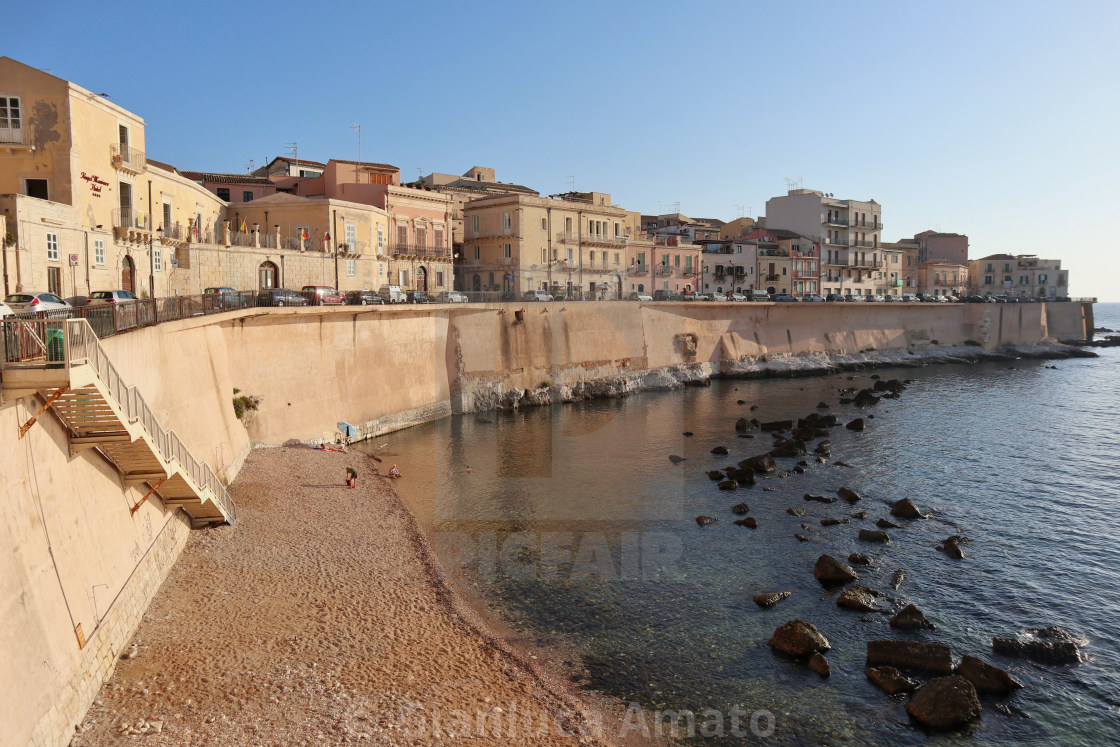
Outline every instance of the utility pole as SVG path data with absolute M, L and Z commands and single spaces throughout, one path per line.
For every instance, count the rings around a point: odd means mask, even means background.
M 154 212 L 154 205 L 152 201 L 152 182 L 149 178 L 148 186 L 149 224 L 148 222 L 149 236 L 149 292 L 150 298 L 155 299 L 154 275 L 154 239 L 153 224 L 155 219 Z

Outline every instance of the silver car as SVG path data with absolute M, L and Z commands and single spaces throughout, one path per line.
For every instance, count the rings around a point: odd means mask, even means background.
M 139 300 L 131 292 L 123 290 L 113 290 L 109 291 L 93 291 L 86 302 L 86 306 L 92 306 L 117 303 L 124 303 Z
M 4 303 L 10 308 L 12 313 L 17 314 L 35 313 L 47 311 L 53 311 L 68 310 L 73 308 L 61 298 L 53 294 L 44 292 L 20 293 L 11 294 L 4 299 Z

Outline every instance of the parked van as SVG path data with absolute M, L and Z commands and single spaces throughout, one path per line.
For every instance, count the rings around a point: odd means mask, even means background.
M 387 304 L 407 303 L 407 295 L 399 285 L 384 285 L 379 288 L 378 294 L 383 300 Z

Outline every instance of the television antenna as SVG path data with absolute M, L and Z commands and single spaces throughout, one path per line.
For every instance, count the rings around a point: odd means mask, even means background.
M 298 142 L 285 143 L 285 149 L 291 154 L 298 171 L 299 160 L 298 155 Z
M 576 179 L 574 175 L 566 177 L 569 183 L 569 192 L 576 192 Z
M 788 177 L 785 180 L 788 192 L 796 189 L 801 189 L 803 182 L 801 176 L 792 178 Z
M 360 124 L 355 122 L 351 125 L 350 129 L 354 130 L 357 134 L 358 155 L 357 160 L 360 165 L 361 161 L 361 128 Z M 357 179 L 357 172 L 356 177 Z
M 250 158 L 247 167 L 247 173 L 252 173 L 255 168 L 255 159 Z

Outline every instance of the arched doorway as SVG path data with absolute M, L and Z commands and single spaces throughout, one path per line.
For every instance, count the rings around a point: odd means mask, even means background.
M 617 300 L 621 300 L 623 296 L 623 283 L 620 275 L 614 275 L 613 278 L 613 282 L 616 292 L 615 296 Z
M 472 288 L 474 292 L 481 292 L 481 278 L 479 274 L 474 274 L 472 281 Z
M 416 289 L 420 291 L 428 291 L 427 282 L 427 274 L 426 270 L 422 265 L 416 269 Z
M 277 288 L 279 275 L 278 269 L 276 265 L 270 261 L 265 261 L 259 267 L 258 278 L 259 276 L 259 290 Z
M 135 294 L 134 287 L 135 266 L 131 257 L 127 255 L 124 257 L 121 278 L 121 289 Z

